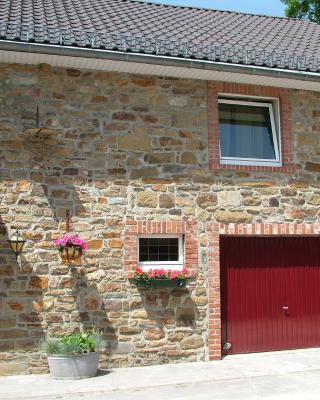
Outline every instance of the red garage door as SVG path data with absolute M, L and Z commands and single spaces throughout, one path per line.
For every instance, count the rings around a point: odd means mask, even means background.
M 221 243 L 222 326 L 223 332 L 223 346 L 230 342 L 231 347 L 228 353 L 241 353 L 313 347 L 320 347 L 320 239 L 315 237 L 229 237 L 221 236 Z

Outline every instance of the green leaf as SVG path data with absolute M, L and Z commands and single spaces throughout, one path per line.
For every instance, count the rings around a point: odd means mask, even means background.
M 298 18 L 312 21 L 313 22 L 320 23 L 320 0 L 280 0 L 287 6 L 285 10 L 286 16 L 289 17 Z

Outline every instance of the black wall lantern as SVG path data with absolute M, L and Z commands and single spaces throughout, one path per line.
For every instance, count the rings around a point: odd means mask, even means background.
M 17 258 L 21 253 L 24 245 L 26 241 L 23 238 L 17 229 L 16 231 L 11 237 L 8 241 L 12 250 Z

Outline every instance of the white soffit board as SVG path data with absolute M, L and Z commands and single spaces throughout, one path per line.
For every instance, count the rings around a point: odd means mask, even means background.
M 35 53 L 0 50 L 0 62 L 5 63 L 33 64 L 35 65 L 45 63 L 58 67 L 85 69 L 111 71 L 138 74 L 165 76 L 171 77 L 231 82 L 258 85 L 317 91 L 320 91 L 320 82 L 305 81 L 296 79 L 280 78 L 258 75 L 208 70 L 204 70 L 197 68 L 191 68 L 171 66 L 167 66 L 152 64 L 121 61 L 81 57 L 75 57 L 56 55 L 51 55 Z

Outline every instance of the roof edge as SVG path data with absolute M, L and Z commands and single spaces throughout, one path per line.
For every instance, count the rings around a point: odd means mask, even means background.
M 196 69 L 204 71 L 214 71 L 230 73 L 238 73 L 250 75 L 255 75 L 283 79 L 287 79 L 320 83 L 320 74 L 312 72 L 304 72 L 298 71 L 237 64 L 199 60 L 189 59 L 184 59 L 173 57 L 159 56 L 136 53 L 127 53 L 105 50 L 80 48 L 43 44 L 35 44 L 7 41 L 0 40 L 0 50 L 57 56 L 77 57 L 102 60 L 119 61 L 144 64 L 157 65 L 168 67 L 178 67 L 192 69 Z
M 62 48 L 69 47 L 106 51 L 114 50 L 128 54 L 142 54 L 153 55 L 157 57 L 169 56 L 174 58 L 189 59 L 212 62 L 224 62 L 233 64 L 252 65 L 275 69 L 320 72 L 320 58 L 306 56 L 290 55 L 284 52 L 278 53 L 265 50 L 259 50 L 252 48 L 211 43 L 193 43 L 183 40 L 174 40 L 163 37 L 152 37 L 140 35 L 133 35 L 91 30 L 85 30 L 21 23 L 0 21 L 0 36 L 6 41 L 11 41 L 15 43 L 35 43 L 41 45 L 56 45 Z

